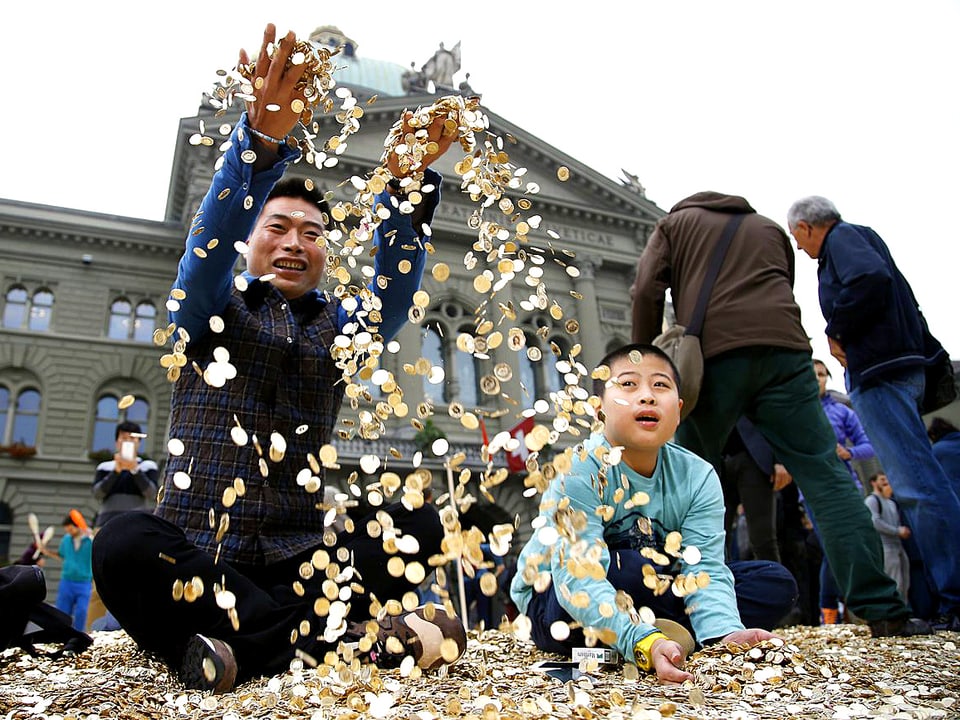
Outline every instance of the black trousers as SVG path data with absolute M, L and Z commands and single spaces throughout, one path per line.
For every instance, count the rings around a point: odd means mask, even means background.
M 310 561 L 316 547 L 280 563 L 261 566 L 233 565 L 215 561 L 211 555 L 195 547 L 178 526 L 148 513 L 131 513 L 104 526 L 96 536 L 93 548 L 93 575 L 103 603 L 142 649 L 157 654 L 173 667 L 178 667 L 187 641 L 197 632 L 230 643 L 239 666 L 238 680 L 286 671 L 298 648 L 319 659 L 333 646 L 323 642 L 324 618 L 314 615 L 313 607 L 326 576 L 318 570 L 309 581 L 301 578 L 297 568 Z M 368 538 L 365 519 L 359 520 L 354 534 L 341 533 L 336 548 L 326 548 L 334 562 L 337 548 L 347 548 L 365 592 L 350 597 L 350 620 L 369 620 L 370 592 L 382 603 L 416 589 L 416 585 L 387 573 L 388 555 L 380 538 Z M 418 553 L 401 555 L 405 562 L 420 561 L 428 571 L 428 557 L 439 553 L 443 532 L 437 511 L 431 504 L 411 512 L 397 502 L 383 509 L 392 516 L 399 534 L 416 536 L 420 545 Z M 240 629 L 235 630 L 225 610 L 217 606 L 213 589 L 215 582 L 235 594 Z M 205 591 L 195 601 L 173 600 L 172 589 L 177 578 L 187 584 L 194 576 L 202 579 Z M 306 619 L 311 629 L 292 642 L 292 633 Z M 306 592 L 301 596 L 292 591 L 294 581 L 300 581 Z
M 747 523 L 748 535 L 755 559 L 780 562 L 776 528 L 776 496 L 769 476 L 760 469 L 745 450 L 731 455 L 724 457 L 721 478 L 725 507 L 725 527 L 728 537 L 736 523 L 737 504 L 743 505 Z M 739 560 L 748 559 L 743 556 L 745 548 L 741 548 Z

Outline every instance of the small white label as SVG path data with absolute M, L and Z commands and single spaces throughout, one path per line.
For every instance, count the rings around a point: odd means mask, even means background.
M 572 649 L 572 660 L 575 662 L 580 662 L 584 660 L 595 660 L 601 664 L 617 664 L 621 660 L 616 650 L 608 648 L 590 648 L 580 647 Z

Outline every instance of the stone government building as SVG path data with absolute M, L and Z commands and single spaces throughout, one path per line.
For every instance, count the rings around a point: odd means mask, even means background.
M 19 556 L 31 541 L 26 517 L 36 512 L 41 526 L 54 525 L 58 542 L 62 517 L 75 506 L 91 521 L 98 507 L 90 491 L 98 452 L 113 449 L 113 429 L 120 419 L 136 419 L 148 433 L 142 452 L 163 464 L 171 393 L 151 333 L 167 324 L 165 305 L 190 221 L 211 178 L 218 149 L 189 144 L 203 119 L 211 137 L 222 122 L 234 123 L 240 112 L 216 120 L 205 99 L 195 116 L 180 120 L 164 221 L 158 222 L 0 199 L 0 447 L 0 565 Z M 637 258 L 662 211 L 647 198 L 635 177 L 615 182 L 571 158 L 486 108 L 492 132 L 505 139 L 512 164 L 528 168 L 527 178 L 541 185 L 532 211 L 543 216 L 543 226 L 530 234 L 530 243 L 574 252 L 580 277 L 570 278 L 558 264 L 543 266 L 551 297 L 563 302 L 566 318 L 558 323 L 547 312 L 521 313 L 517 324 L 528 330 L 527 342 L 543 349 L 543 360 L 536 364 L 502 346 L 483 361 L 456 350 L 456 333 L 470 328 L 478 299 L 462 260 L 477 236 L 465 223 L 475 206 L 461 191 L 453 165 L 460 156 L 455 148 L 437 164 L 444 177 L 444 198 L 433 224 L 433 254 L 422 285 L 432 299 L 424 322 L 401 330 L 401 353 L 385 356 L 384 366 L 395 374 L 412 409 L 425 396 L 435 404 L 434 422 L 450 440 L 451 452 L 463 451 L 475 478 L 482 468 L 479 431 L 468 431 L 446 413 L 452 401 L 496 415 L 503 402 L 481 393 L 478 381 L 499 362 L 511 363 L 514 378 L 503 387 L 512 398 L 525 398 L 519 382 L 538 398 L 563 385 L 548 343 L 553 342 L 566 354 L 574 344 L 582 344 L 581 363 L 592 369 L 608 348 L 627 342 L 630 336 L 628 291 Z M 439 51 L 419 70 L 359 56 L 356 44 L 334 27 L 320 27 L 310 37 L 316 42 L 344 46 L 334 78 L 363 101 L 376 94 L 338 167 L 320 173 L 302 161 L 287 174 L 310 175 L 332 189 L 344 178 L 369 171 L 379 161 L 384 137 L 402 109 L 431 104 L 438 94 L 474 94 L 465 81 L 454 87 L 451 76 L 459 69 L 459 47 Z M 338 441 L 341 468 L 327 483 L 340 486 L 364 453 L 386 457 L 391 446 L 402 453 L 397 472 L 418 450 L 410 421 L 389 420 L 386 434 L 376 441 Z M 537 501 L 522 498 L 522 483 L 512 477 L 496 489 L 500 518 L 531 520 Z M 445 367 L 445 384 L 433 386 L 401 369 L 423 356 Z M 517 425 L 522 405 L 486 422 L 490 436 Z M 451 267 L 450 279 L 438 284 L 428 270 L 440 260 Z M 426 459 L 439 495 L 445 486 L 440 461 Z M 323 115 L 320 139 L 336 133 L 334 117 Z M 510 290 L 516 303 L 530 291 L 518 277 Z M 579 320 L 579 331 L 571 336 L 563 325 L 571 316 Z M 118 401 L 128 393 L 136 397 L 135 405 L 120 411 Z M 59 563 L 46 566 L 51 585 L 59 578 Z M 557 180 L 559 166 L 570 168 L 570 181 Z M 529 522 L 522 522 L 515 545 L 529 533 Z M 336 190 L 336 199 L 352 199 L 349 187 Z M 549 239 L 546 229 L 559 233 L 560 240 Z M 575 304 L 568 292 L 583 295 Z

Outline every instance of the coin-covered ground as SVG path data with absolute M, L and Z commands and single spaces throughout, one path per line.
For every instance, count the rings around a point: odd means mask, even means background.
M 347 720 L 360 718 L 439 719 L 556 718 L 609 719 L 700 718 L 748 719 L 785 718 L 960 718 L 960 633 L 942 633 L 927 637 L 872 639 L 863 626 L 837 625 L 812 628 L 799 626 L 777 631 L 784 642 L 768 643 L 753 649 L 713 647 L 695 654 L 687 664 L 697 679 L 684 685 L 660 685 L 650 675 L 637 678 L 634 666 L 602 668 L 565 683 L 531 668 L 540 660 L 558 660 L 498 630 L 471 635 L 467 653 L 453 666 L 417 679 L 402 676 L 399 670 L 378 670 L 368 665 L 354 673 L 347 667 L 321 674 L 310 668 L 294 668 L 282 675 L 244 683 L 231 693 L 217 696 L 185 690 L 161 662 L 139 651 L 125 632 L 94 633 L 95 644 L 80 656 L 52 661 L 9 649 L 0 655 L 0 719 L 40 718 L 85 720 L 159 718 L 296 718 Z

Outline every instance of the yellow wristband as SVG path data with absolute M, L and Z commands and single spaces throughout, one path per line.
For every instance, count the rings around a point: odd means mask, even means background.
M 652 671 L 653 665 L 651 654 L 651 649 L 654 643 L 659 639 L 669 639 L 663 632 L 656 631 L 649 634 L 636 643 L 634 647 L 635 661 L 638 668 L 645 671 Z

